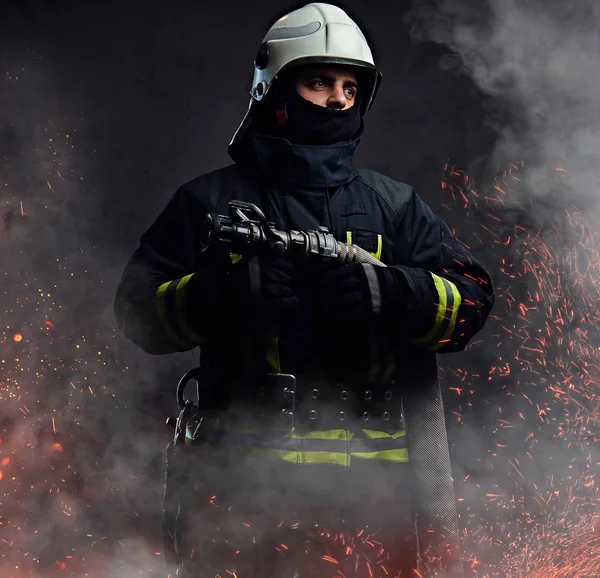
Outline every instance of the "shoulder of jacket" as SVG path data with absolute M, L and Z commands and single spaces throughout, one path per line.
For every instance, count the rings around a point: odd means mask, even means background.
M 179 188 L 180 191 L 187 191 L 193 193 L 203 191 L 210 187 L 221 185 L 226 185 L 233 183 L 242 179 L 241 172 L 236 164 L 231 164 L 226 166 L 203 174 L 183 184 Z
M 375 191 L 388 205 L 394 213 L 398 220 L 403 216 L 407 206 L 414 193 L 413 187 L 405 183 L 393 179 L 387 176 L 372 170 L 366 169 L 357 169 L 358 179 Z
M 214 210 L 218 207 L 229 201 L 234 191 L 240 188 L 246 181 L 237 164 L 231 164 L 226 166 L 203 174 L 179 186 L 175 194 L 185 203 L 199 204 L 207 210 Z

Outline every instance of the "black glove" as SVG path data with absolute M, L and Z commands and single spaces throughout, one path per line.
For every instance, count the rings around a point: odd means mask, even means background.
M 249 261 L 245 258 L 230 266 L 226 272 L 210 267 L 192 277 L 189 281 L 186 300 L 188 317 L 193 328 L 204 335 L 213 335 L 228 327 L 231 317 L 243 322 L 252 323 L 262 319 L 272 326 L 278 327 L 294 318 L 299 312 L 300 299 L 296 288 L 299 278 L 297 265 L 290 259 L 285 256 L 274 257 L 267 256 L 258 258 L 261 290 L 260 299 L 253 296 Z
M 222 334 L 228 326 L 228 317 L 232 311 L 229 295 L 229 280 L 225 274 L 216 267 L 210 266 L 192 275 L 186 287 L 185 298 L 186 317 L 191 328 L 197 333 L 209 339 Z
M 275 257 L 268 257 L 260 259 L 264 315 L 269 321 L 276 326 L 289 322 L 300 314 L 300 304 L 299 287 L 301 280 L 299 265 L 292 259 L 285 255 Z
M 384 267 L 378 267 L 368 264 L 355 263 L 340 266 L 328 274 L 316 287 L 315 298 L 317 306 L 317 313 L 323 316 L 324 320 L 329 323 L 342 324 L 366 324 L 378 318 L 386 316 L 401 309 L 403 305 L 404 285 L 397 282 L 397 277 L 391 269 Z

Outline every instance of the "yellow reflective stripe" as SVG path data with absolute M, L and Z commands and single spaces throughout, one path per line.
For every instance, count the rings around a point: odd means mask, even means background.
M 426 345 L 430 350 L 435 352 L 448 343 L 455 328 L 458 312 L 461 302 L 461 296 L 459 291 L 455 284 L 446 279 L 431 273 L 438 295 L 439 301 L 435 321 L 433 327 L 425 336 L 412 340 L 414 343 Z
M 303 433 L 297 433 L 294 427 L 290 432 L 290 437 L 294 439 L 313 439 L 334 440 L 349 441 L 352 437 L 352 433 L 345 429 L 312 431 Z
M 263 439 L 268 446 L 262 447 L 255 447 L 251 443 L 247 445 L 238 443 L 226 444 L 227 451 L 244 455 L 265 456 L 291 463 L 300 464 L 324 464 L 350 466 L 353 458 L 360 460 L 368 459 L 392 462 L 409 462 L 408 448 L 397 448 L 368 451 L 342 451 L 301 449 L 302 440 L 330 440 L 344 442 L 349 442 L 353 440 L 396 440 L 406 436 L 406 430 L 400 430 L 390 433 L 378 430 L 362 430 L 362 437 L 347 430 L 330 430 L 314 431 L 298 434 L 293 428 L 288 435 L 283 436 L 290 441 L 296 440 L 298 449 L 280 449 L 268 447 L 269 441 L 261 436 L 256 436 Z M 185 444 L 191 446 L 200 446 L 205 444 L 206 440 L 194 440 L 186 436 Z M 281 443 L 282 438 L 272 439 L 273 444 Z
M 450 322 L 447 330 L 442 338 L 438 344 L 432 347 L 432 351 L 436 351 L 443 347 L 447 343 L 451 336 L 455 328 L 457 318 L 459 309 L 462 299 L 459 291 L 456 285 L 450 281 L 446 279 L 445 281 L 450 285 L 453 295 L 453 305 Z
M 377 237 L 377 248 L 376 252 L 370 254 L 373 256 L 379 260 L 381 258 L 382 248 L 382 235 L 378 234 Z
M 289 463 L 308 464 L 326 464 L 346 466 L 351 466 L 352 459 L 369 459 L 400 463 L 401 462 L 409 462 L 408 449 L 398 449 L 394 450 L 385 450 L 373 452 L 352 452 L 351 454 L 335 452 L 302 451 L 266 450 L 264 451 Z
M 377 248 L 375 252 L 371 252 L 370 254 L 379 260 L 381 259 L 382 249 L 382 235 L 378 233 L 377 238 Z M 346 244 L 352 244 L 353 240 L 352 231 L 346 231 Z
M 243 259 L 243 256 L 239 254 L 230 252 L 230 255 L 231 263 L 234 264 Z
M 386 450 L 371 452 L 354 452 L 350 454 L 337 452 L 301 451 L 279 450 L 275 450 L 255 448 L 251 448 L 242 451 L 245 454 L 261 455 L 276 458 L 288 463 L 299 464 L 318 464 L 335 465 L 347 467 L 351 466 L 353 458 L 359 460 L 369 459 L 397 463 L 404 463 L 409 462 L 408 449 Z
M 438 295 L 439 301 L 433 328 L 424 336 L 413 340 L 414 343 L 419 344 L 425 344 L 433 340 L 439 331 L 445 318 L 447 303 L 447 297 L 445 287 L 441 278 L 431 272 Z
M 173 281 L 169 281 L 160 285 L 155 294 L 156 304 L 158 316 L 169 338 L 176 343 L 185 348 L 193 347 L 193 344 L 181 339 L 171 325 L 168 318 L 166 300 L 166 292 Z
M 405 449 L 387 450 L 383 450 L 375 452 L 354 452 L 350 455 L 354 458 L 365 459 L 373 459 L 392 462 L 409 462 L 408 449 L 404 448 Z
M 390 434 L 386 432 L 378 430 L 370 430 L 362 429 L 363 433 L 367 439 L 381 439 L 385 438 L 396 439 L 406 436 L 406 430 L 399 430 Z
M 329 452 L 307 451 L 302 452 L 298 451 L 270 450 L 266 450 L 266 453 L 289 463 L 302 464 L 326 464 L 343 466 L 347 467 L 350 466 L 351 459 L 348 454 Z
M 266 361 L 269 369 L 277 373 L 281 372 L 279 352 L 278 345 L 278 337 L 274 336 L 270 341 L 268 348 L 266 352 Z
M 186 285 L 194 274 L 190 274 L 180 279 L 177 286 L 175 296 L 175 305 L 176 321 L 180 328 L 187 338 L 194 342 L 205 343 L 206 339 L 195 332 L 193 330 L 189 325 L 185 316 L 185 311 Z

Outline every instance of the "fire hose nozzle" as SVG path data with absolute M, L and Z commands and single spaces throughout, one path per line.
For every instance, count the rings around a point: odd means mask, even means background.
M 313 231 L 284 231 L 276 229 L 273 223 L 268 221 L 264 213 L 255 204 L 232 199 L 229 203 L 229 215 L 208 214 L 201 226 L 200 235 L 201 250 L 205 251 L 214 242 L 228 242 L 231 246 L 231 251 L 246 255 L 260 253 L 282 254 L 289 250 L 302 251 L 306 258 L 336 261 L 342 264 L 355 262 L 368 263 L 377 266 L 385 266 L 382 262 L 370 253 L 355 245 L 337 241 L 332 233 L 325 227 L 319 227 Z

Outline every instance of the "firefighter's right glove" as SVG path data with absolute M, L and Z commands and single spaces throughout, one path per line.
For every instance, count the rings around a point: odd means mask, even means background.
M 266 320 L 272 326 L 279 326 L 294 319 L 298 313 L 300 300 L 296 288 L 298 277 L 298 268 L 293 262 L 284 256 L 279 257 L 260 257 L 258 270 L 260 291 L 257 295 L 252 289 L 251 272 L 248 260 L 244 258 L 230 266 L 226 274 L 220 274 L 210 268 L 195 274 L 191 277 L 186 288 L 186 302 L 187 316 L 193 330 L 206 338 L 225 332 L 228 326 L 228 321 L 232 316 L 244 322 L 254 322 L 258 319 Z

